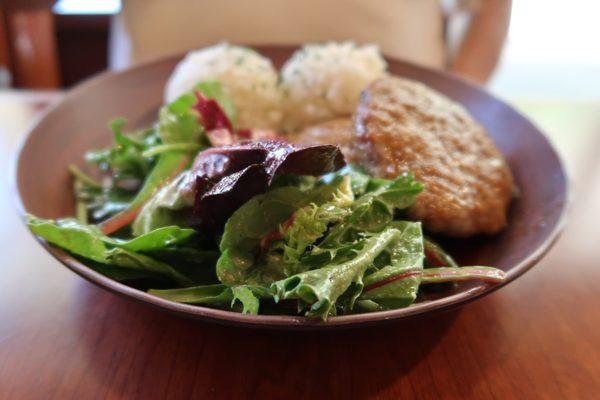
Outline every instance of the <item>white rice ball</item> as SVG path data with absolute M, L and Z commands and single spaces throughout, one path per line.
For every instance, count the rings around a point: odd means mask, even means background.
M 209 80 L 215 80 L 221 83 L 225 92 L 236 107 L 238 127 L 243 128 L 260 128 L 275 129 L 279 128 L 282 116 L 281 107 L 281 95 L 278 85 L 278 75 L 269 59 L 248 48 L 222 43 L 191 52 L 178 64 L 168 81 L 165 90 L 165 101 L 170 102 L 189 90 L 199 82 Z
M 308 125 L 342 116 L 348 116 L 353 113 L 358 103 L 361 91 L 370 83 L 385 74 L 387 66 L 376 45 L 357 46 L 351 42 L 336 43 L 332 42 L 323 44 L 308 44 L 299 49 L 283 66 L 281 72 L 281 85 L 284 101 L 284 125 L 287 130 L 295 130 Z

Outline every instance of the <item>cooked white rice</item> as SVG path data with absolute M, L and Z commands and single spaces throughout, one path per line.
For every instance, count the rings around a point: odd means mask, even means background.
M 358 104 L 360 93 L 369 83 L 385 74 L 387 66 L 376 45 L 357 46 L 351 42 L 337 43 L 331 42 L 323 44 L 308 44 L 299 49 L 283 66 L 281 72 L 281 86 L 283 94 L 284 124 L 286 130 L 294 130 L 311 124 L 341 116 L 351 115 Z
M 166 86 L 164 99 L 168 102 L 173 100 L 190 89 L 199 82 L 207 80 L 216 80 L 220 82 L 236 108 L 238 125 L 241 128 L 278 128 L 282 117 L 281 108 L 281 95 L 278 85 L 278 76 L 270 60 L 247 48 L 223 43 L 191 52 L 177 65 Z

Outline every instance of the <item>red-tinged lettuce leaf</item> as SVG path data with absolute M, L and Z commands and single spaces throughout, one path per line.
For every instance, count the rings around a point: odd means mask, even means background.
M 337 170 L 345 165 L 344 157 L 336 146 L 325 145 L 300 148 L 288 143 L 279 141 L 264 141 L 244 143 L 206 150 L 198 155 L 192 168 L 196 178 L 194 211 L 191 225 L 199 229 L 211 231 L 220 230 L 227 218 L 238 208 L 255 195 L 266 192 L 275 175 L 291 173 L 316 176 Z
M 344 165 L 344 159 L 337 147 L 328 145 L 299 148 L 285 142 L 271 141 L 242 143 L 228 146 L 210 148 L 197 154 L 190 170 L 184 172 L 171 184 L 159 192 L 142 210 L 134 229 L 139 234 L 173 223 L 180 225 L 183 219 L 201 231 L 211 234 L 218 233 L 226 220 L 238 208 L 252 197 L 267 190 L 275 176 L 279 174 L 320 175 L 337 170 Z
M 193 163 L 191 170 L 197 176 L 203 176 L 209 179 L 218 179 L 226 175 L 239 171 L 252 164 L 259 164 L 263 162 L 266 156 L 265 151 L 259 148 L 239 147 L 216 147 L 210 148 L 198 154 Z
M 197 102 L 190 107 L 199 113 L 198 121 L 204 128 L 207 131 L 218 129 L 226 129 L 233 133 L 233 128 L 232 123 L 219 104 L 216 99 L 205 97 L 198 89 L 194 94 Z
M 318 145 L 306 147 L 301 147 L 279 140 L 267 140 L 256 142 L 245 142 L 233 145 L 210 149 L 211 153 L 224 155 L 233 159 L 245 156 L 248 151 L 253 157 L 262 154 L 261 162 L 270 176 L 270 181 L 275 175 L 291 173 L 299 175 L 306 175 L 319 176 L 342 168 L 345 164 L 343 156 L 337 147 L 333 145 Z M 197 158 L 204 158 L 203 153 L 200 153 Z M 194 165 L 198 165 L 195 160 Z
M 192 217 L 192 226 L 198 226 L 204 231 L 214 231 L 220 229 L 230 215 L 251 198 L 258 194 L 264 193 L 268 187 L 268 176 L 264 168 L 261 164 L 252 164 L 241 171 L 225 176 L 205 192 L 206 180 L 202 177 L 197 177 L 197 190 L 193 216 Z
M 227 146 L 244 141 L 277 140 L 279 137 L 276 132 L 262 129 L 236 129 L 233 119 L 234 113 L 228 100 L 224 97 L 220 85 L 214 86 L 213 83 L 207 82 L 199 85 L 198 90 L 194 91 L 196 102 L 189 107 L 198 113 L 197 120 L 198 124 L 202 126 L 209 141 L 215 147 Z
M 336 146 L 325 145 L 315 146 L 299 149 L 294 149 L 283 157 L 279 157 L 274 161 L 275 169 L 274 174 L 289 174 L 319 176 L 332 171 L 335 171 L 343 167 L 345 163 L 343 156 Z

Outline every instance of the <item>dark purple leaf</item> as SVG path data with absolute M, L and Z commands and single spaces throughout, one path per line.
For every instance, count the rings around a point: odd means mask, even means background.
M 197 191 L 196 195 L 194 211 L 192 218 L 191 225 L 199 227 L 203 231 L 213 232 L 220 229 L 229 216 L 237 209 L 255 195 L 263 193 L 268 189 L 268 177 L 263 166 L 259 164 L 253 164 L 240 171 L 224 177 L 206 192 Z M 204 182 L 198 182 L 198 185 L 202 186 Z M 198 176 L 197 180 L 203 179 Z
M 273 175 L 293 173 L 299 175 L 306 175 L 319 176 L 339 169 L 346 165 L 343 155 L 336 146 L 330 145 L 321 145 L 298 149 L 295 149 L 282 158 L 279 158 L 273 161 L 274 171 Z
M 191 169 L 196 176 L 203 176 L 209 179 L 219 179 L 224 176 L 239 171 L 252 164 L 259 164 L 263 162 L 266 156 L 264 150 L 256 148 L 240 148 L 228 146 L 226 147 L 216 147 L 210 148 L 198 154 L 195 159 Z
M 292 173 L 302 175 L 310 175 L 317 176 L 337 170 L 345 165 L 343 156 L 337 147 L 332 145 L 318 145 L 300 148 L 285 141 L 269 140 L 257 142 L 248 142 L 208 149 L 197 156 L 193 169 L 202 165 L 206 170 L 219 168 L 208 165 L 220 162 L 217 158 L 207 160 L 207 156 L 218 154 L 229 158 L 233 164 L 241 165 L 245 163 L 263 163 L 271 179 L 278 174 Z
M 220 229 L 227 218 L 244 203 L 256 194 L 264 193 L 276 175 L 288 173 L 317 176 L 337 170 L 345 165 L 344 159 L 337 146 L 323 145 L 299 148 L 283 141 L 262 141 L 241 143 L 229 146 L 211 148 L 198 154 L 190 171 L 195 180 L 195 193 L 194 214 L 192 224 L 202 230 L 213 230 Z

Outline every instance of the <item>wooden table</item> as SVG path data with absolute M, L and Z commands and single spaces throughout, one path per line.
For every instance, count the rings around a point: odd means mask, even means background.
M 505 288 L 459 310 L 429 318 L 373 328 L 322 333 L 285 333 L 231 328 L 186 320 L 150 309 L 101 290 L 62 267 L 39 246 L 18 219 L 13 208 L 12 191 L 5 189 L 9 162 L 24 131 L 39 111 L 60 96 L 52 93 L 0 93 L 0 175 L 2 179 L 0 247 L 0 399 L 183 398 L 343 398 L 580 399 L 600 399 L 600 249 L 600 103 L 520 102 L 519 107 L 534 118 L 559 146 L 573 179 L 573 203 L 568 228 L 551 253 L 535 268 Z

